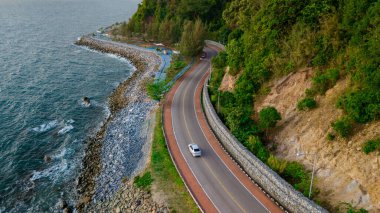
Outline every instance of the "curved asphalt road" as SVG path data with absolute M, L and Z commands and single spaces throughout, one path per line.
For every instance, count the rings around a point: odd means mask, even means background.
M 172 121 L 174 135 L 180 150 L 180 151 L 191 171 L 207 196 L 219 212 L 250 212 L 261 213 L 270 211 L 259 201 L 255 197 L 236 177 L 216 153 L 207 140 L 205 135 L 200 126 L 196 112 L 194 99 L 197 87 L 206 73 L 210 66 L 210 57 L 214 56 L 217 52 L 214 50 L 206 47 L 205 50 L 207 53 L 208 58 L 200 62 L 194 71 L 188 74 L 181 83 L 175 93 L 171 107 Z M 199 145 L 202 151 L 202 156 L 198 158 L 193 158 L 186 146 L 191 143 L 195 143 Z

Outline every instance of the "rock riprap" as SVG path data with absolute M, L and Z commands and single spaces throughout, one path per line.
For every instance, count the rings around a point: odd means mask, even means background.
M 75 43 L 99 51 L 114 54 L 124 57 L 131 61 L 136 68 L 133 72 L 129 79 L 123 82 L 118 86 L 110 97 L 109 106 L 111 112 L 110 116 L 95 137 L 89 139 L 83 161 L 82 172 L 78 180 L 78 192 L 80 196 L 76 207 L 78 212 L 153 212 L 166 212 L 167 208 L 154 203 L 150 196 L 149 192 L 136 188 L 130 183 L 123 183 L 123 180 L 130 179 L 144 170 L 149 157 L 151 142 L 148 138 L 149 130 L 148 125 L 151 113 L 159 103 L 150 99 L 144 90 L 144 82 L 154 76 L 158 70 L 161 62 L 161 58 L 153 52 L 130 45 L 110 41 L 102 40 L 88 36 L 84 36 Z
M 86 210 L 89 212 L 112 212 L 116 213 L 131 212 L 140 212 L 149 213 L 153 212 L 162 213 L 170 213 L 169 208 L 163 205 L 160 205 L 154 202 L 150 193 L 145 190 L 135 187 L 131 181 L 124 181 L 124 182 L 118 191 L 114 195 L 111 199 L 107 199 L 102 202 L 96 202 Z

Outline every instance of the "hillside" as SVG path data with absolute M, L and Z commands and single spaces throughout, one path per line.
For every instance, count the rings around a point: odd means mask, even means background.
M 304 156 L 297 156 L 297 153 L 302 153 L 317 154 L 316 163 L 316 180 L 315 185 L 319 190 L 319 194 L 315 197 L 331 210 L 338 206 L 342 206 L 342 202 L 352 203 L 356 207 L 378 210 L 380 201 L 380 172 L 379 168 L 380 164 L 380 158 L 378 153 L 367 155 L 362 152 L 363 143 L 371 139 L 380 137 L 380 121 L 374 121 L 359 127 L 356 133 L 348 139 L 338 138 L 333 141 L 328 141 L 328 134 L 333 131 L 331 123 L 343 114 L 342 110 L 336 108 L 334 104 L 338 96 L 347 89 L 348 83 L 347 79 L 339 81 L 334 87 L 327 91 L 325 95 L 317 97 L 318 106 L 317 108 L 306 112 L 297 110 L 297 100 L 303 97 L 305 88 L 310 87 L 312 70 L 309 69 L 304 71 L 295 73 L 275 81 L 270 85 L 271 91 L 269 94 L 256 102 L 255 110 L 256 112 L 265 106 L 274 106 L 282 114 L 282 119 L 274 129 L 269 134 L 272 138 L 271 142 L 276 148 L 275 152 L 277 157 L 285 159 L 289 161 L 296 161 L 300 162 L 312 171 L 314 156 L 310 155 Z
M 187 55 L 197 55 L 200 51 L 198 40 L 206 38 L 226 43 L 226 52 L 220 54 L 212 60 L 213 71 L 209 89 L 213 103 L 219 105 L 218 110 L 219 115 L 235 136 L 260 159 L 268 165 L 301 192 L 308 196 L 313 157 L 305 156 L 296 157 L 297 152 L 310 154 L 317 153 L 318 159 L 315 186 L 310 194 L 313 199 L 333 212 L 352 210 L 362 208 L 374 212 L 380 211 L 380 190 L 378 176 L 380 141 L 380 128 L 379 124 L 380 112 L 380 2 L 371 0 L 360 1 L 352 0 L 269 0 L 265 1 L 259 0 L 180 0 L 162 1 L 144 0 L 136 13 L 131 19 L 114 30 L 113 34 L 131 38 L 138 36 L 148 40 L 158 41 L 174 46 L 178 45 L 182 52 L 187 54 L 186 50 L 195 49 Z M 194 29 L 199 33 L 190 33 Z

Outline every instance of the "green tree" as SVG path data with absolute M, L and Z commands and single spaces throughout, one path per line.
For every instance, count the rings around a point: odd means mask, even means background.
M 120 27 L 119 30 L 120 30 L 120 34 L 124 36 L 128 36 L 130 33 L 129 29 L 128 31 L 128 26 L 126 22 L 123 22 Z
M 161 22 L 159 29 L 159 37 L 158 35 L 159 40 L 165 42 L 169 42 L 171 41 L 171 37 L 172 23 L 170 20 L 166 19 L 165 20 Z
M 207 18 L 207 14 L 211 12 L 210 9 L 217 4 L 217 0 L 181 0 L 179 5 L 178 7 L 178 11 L 180 15 L 183 19 L 194 20 L 198 18 Z
M 277 121 L 281 120 L 281 116 L 279 112 L 273 107 L 265 107 L 259 112 L 260 126 L 261 128 L 266 130 L 266 131 L 270 128 L 275 127 Z
M 180 49 L 182 54 L 186 56 L 194 56 L 200 53 L 202 50 L 204 46 L 205 31 L 205 27 L 200 19 L 196 19 L 195 23 L 192 21 L 186 21 L 180 42 Z
M 212 61 L 212 64 L 213 68 L 224 68 L 226 66 L 227 56 L 226 52 L 219 52 L 217 56 L 213 57 L 211 61 Z
M 244 60 L 244 55 L 242 43 L 241 44 L 240 40 L 232 39 L 228 44 L 226 47 L 226 51 L 228 56 L 227 62 L 230 68 L 230 74 L 234 76 L 239 72 L 243 64 Z

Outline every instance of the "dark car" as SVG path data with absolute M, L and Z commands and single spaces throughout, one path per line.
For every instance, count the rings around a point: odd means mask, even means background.
M 206 58 L 207 57 L 207 53 L 206 52 L 202 52 L 200 59 L 201 59 L 201 60 Z

